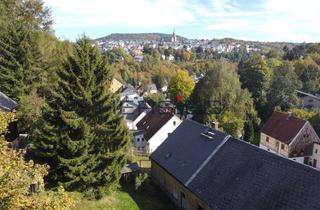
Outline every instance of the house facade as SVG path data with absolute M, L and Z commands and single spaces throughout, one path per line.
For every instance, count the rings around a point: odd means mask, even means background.
M 190 120 L 185 120 L 151 155 L 151 178 L 165 193 L 179 209 L 194 210 L 239 209 L 318 209 L 320 204 L 320 190 L 318 186 L 320 182 L 320 173 L 312 168 L 266 151 L 213 129 Z
M 7 112 L 14 112 L 19 106 L 19 104 L 15 101 L 0 91 L 0 111 Z
M 304 108 L 313 109 L 320 109 L 320 96 L 318 95 L 314 95 L 301 91 L 296 90 L 297 94 L 301 101 L 302 105 Z
M 295 117 L 290 113 L 286 113 L 274 112 L 272 115 L 264 125 L 261 130 L 260 137 L 260 143 L 259 147 L 270 152 L 273 152 L 301 163 L 305 163 L 304 159 L 312 154 L 309 148 L 315 143 L 320 143 L 320 140 L 312 126 L 309 122 Z
M 143 150 L 147 154 L 151 153 L 160 145 L 164 142 L 170 133 L 171 133 L 181 124 L 182 120 L 170 112 L 166 112 L 160 109 L 156 108 L 147 113 L 136 125 L 138 131 L 144 131 L 143 142 L 134 142 L 135 151 L 139 148 Z
M 137 130 L 137 123 L 151 110 L 151 106 L 147 103 L 143 101 L 140 101 L 139 104 L 129 101 L 130 102 L 126 101 L 122 103 L 122 114 L 124 115 L 127 126 L 130 130 Z

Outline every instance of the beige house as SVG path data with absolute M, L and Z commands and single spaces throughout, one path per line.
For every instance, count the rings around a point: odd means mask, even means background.
M 315 143 L 319 143 L 320 139 L 309 122 L 298 118 L 293 116 L 289 113 L 274 112 L 264 125 L 261 130 L 260 137 L 260 148 L 264 149 L 271 152 L 279 154 L 285 157 L 291 158 L 300 162 L 305 162 L 303 161 L 298 161 L 299 157 L 304 157 L 312 155 L 312 153 L 309 154 L 309 148 Z

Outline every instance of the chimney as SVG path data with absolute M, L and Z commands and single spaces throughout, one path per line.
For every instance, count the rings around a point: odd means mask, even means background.
M 288 112 L 287 120 L 289 120 L 292 116 L 292 112 Z
M 211 127 L 216 130 L 220 129 L 219 128 L 219 122 L 218 121 L 215 121 L 211 122 Z

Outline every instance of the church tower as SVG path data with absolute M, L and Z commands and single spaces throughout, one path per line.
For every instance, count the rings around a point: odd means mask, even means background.
M 171 40 L 172 43 L 176 43 L 177 42 L 177 38 L 175 33 L 175 29 L 174 28 Z

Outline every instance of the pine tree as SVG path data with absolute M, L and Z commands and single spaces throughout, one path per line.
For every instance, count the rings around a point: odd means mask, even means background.
M 49 33 L 51 24 L 52 23 L 49 9 L 44 6 L 42 0 L 2 0 L 0 3 L 0 86 L 1 90 L 10 97 L 18 101 L 23 96 L 30 93 L 33 90 L 38 87 L 42 79 L 47 66 L 42 63 L 45 52 L 40 48 L 44 48 L 39 41 L 42 35 Z
M 244 132 L 244 137 L 243 139 L 247 142 L 254 143 L 254 129 L 252 121 L 249 121 L 245 123 Z
M 17 100 L 21 96 L 23 92 L 23 67 L 20 61 L 21 55 L 19 51 L 19 32 L 15 28 L 11 28 L 7 31 L 2 33 L 0 37 L 0 85 L 1 91 L 8 95 L 10 97 Z
M 112 189 L 118 183 L 120 176 L 120 171 L 126 160 L 126 154 L 130 140 L 129 133 L 123 121 L 123 118 L 120 113 L 120 102 L 117 96 L 109 92 L 108 87 L 112 78 L 112 73 L 104 58 L 103 59 L 99 50 L 92 46 L 91 42 L 85 37 L 77 41 L 73 55 L 68 58 L 63 68 L 58 71 L 59 85 L 48 97 L 46 106 L 38 126 L 31 135 L 32 145 L 28 153 L 29 157 L 40 163 L 46 163 L 50 165 L 51 169 L 47 178 L 47 184 L 54 187 L 61 183 L 67 190 L 92 191 L 101 195 L 104 191 Z

